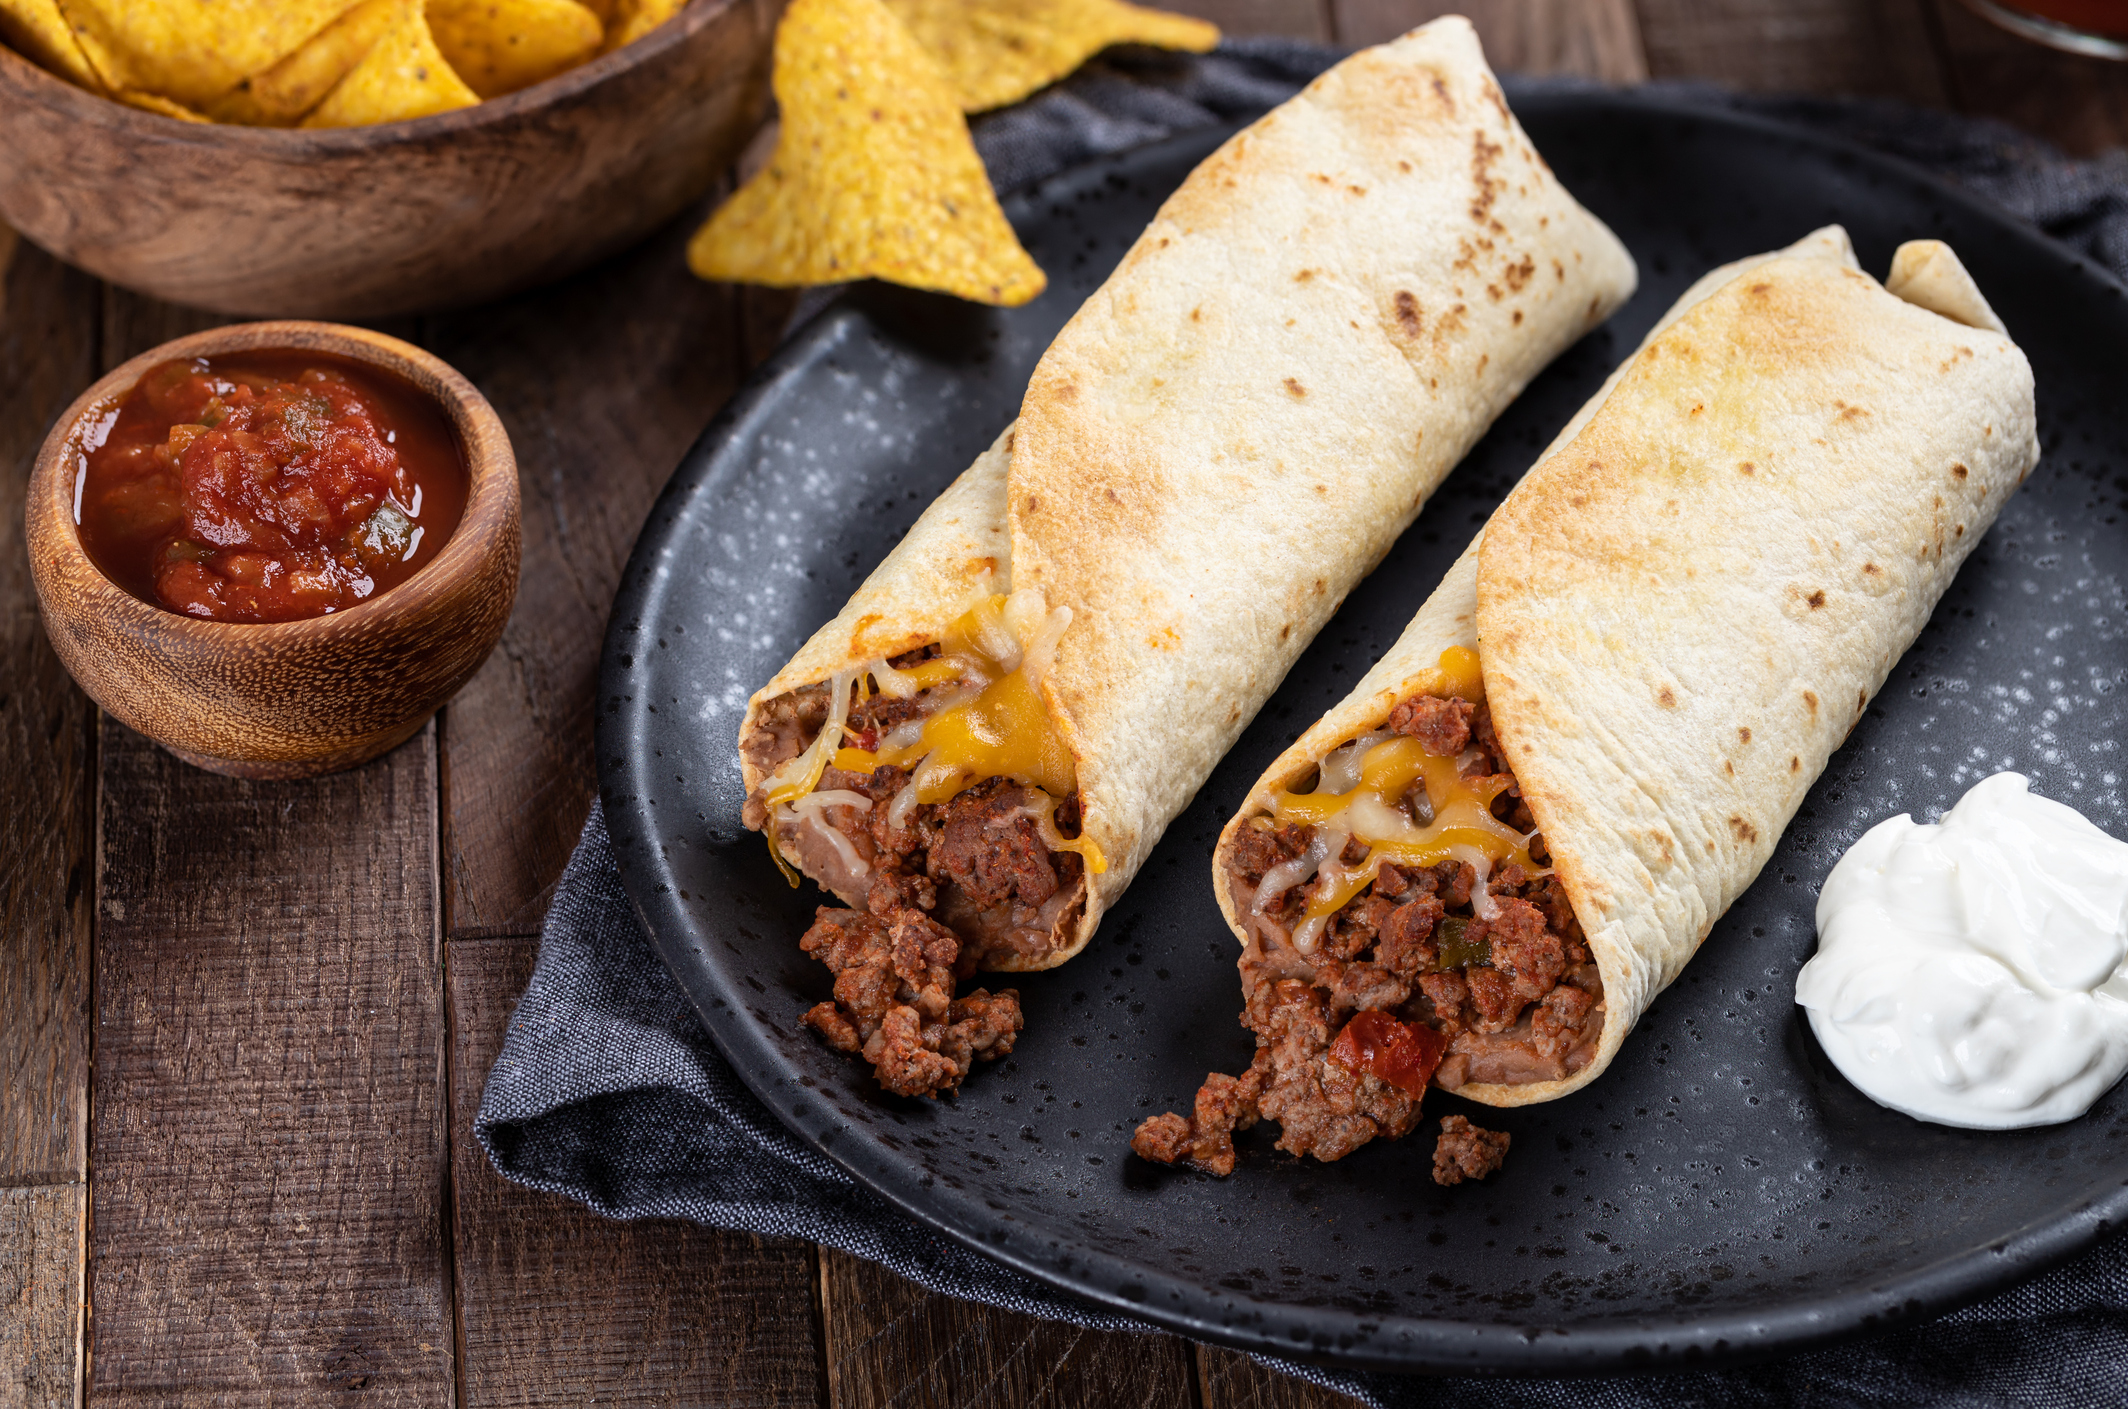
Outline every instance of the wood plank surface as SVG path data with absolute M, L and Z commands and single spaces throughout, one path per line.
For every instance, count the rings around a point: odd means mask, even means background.
M 512 1185 L 495 1172 L 474 1137 L 473 1124 L 485 1078 L 501 1046 L 513 1006 L 530 976 L 535 949 L 521 940 L 452 941 L 448 977 L 454 1038 L 453 1218 L 460 1296 L 462 1406 L 713 1405 L 741 1409 L 782 1409 L 823 1403 L 822 1363 L 813 1296 L 814 1250 L 806 1243 L 728 1233 L 679 1222 L 621 1223 L 603 1219 L 565 1200 Z
M 1650 76 L 1709 80 L 1749 90 L 1890 97 L 1928 106 L 1945 106 L 1947 95 L 1921 0 L 1635 0 Z
M 85 1184 L 74 1182 L 26 1188 L 0 1188 L 0 1409 L 71 1409 L 80 1402 L 80 1364 L 83 1332 L 82 1291 Z
M 91 788 L 88 724 L 91 708 L 52 653 L 41 626 L 24 543 L 23 504 L 31 463 L 53 419 L 95 375 L 97 285 L 0 228 L 0 427 L 0 760 L 0 983 L 0 1187 L 78 1181 L 84 1173 L 88 1055 L 87 1005 Z
M 91 708 L 52 653 L 40 624 L 23 538 L 24 493 L 32 461 L 51 421 L 95 375 L 98 286 L 0 227 L 0 403 L 0 1405 L 43 1408 L 77 1403 L 84 1322 L 82 1287 L 90 1038 L 93 774 Z
M 1332 0 L 1169 0 L 1159 7 L 1205 19 L 1219 25 L 1224 33 L 1235 36 L 1274 35 L 1326 43 L 1335 40 L 1331 9 Z
M 519 460 L 524 548 L 518 599 L 502 642 L 444 713 L 446 917 L 452 937 L 535 934 L 597 788 L 592 735 L 596 668 L 608 611 L 623 567 L 653 500 L 684 453 L 735 389 L 743 370 L 738 302 L 730 287 L 697 281 L 684 267 L 683 247 L 706 204 L 639 248 L 558 285 L 483 309 L 425 319 L 419 340 L 474 381 L 501 415 Z
M 108 719 L 101 728 L 95 1064 L 92 1109 L 92 1403 L 237 1406 L 344 1403 L 358 1389 L 365 1404 L 441 1405 L 453 1397 L 452 1307 L 445 1225 L 444 1025 L 435 856 L 437 783 L 433 727 L 370 766 L 322 779 L 252 783 L 204 774 Z
M 1648 76 L 1633 0 L 1466 0 L 1461 5 L 1434 0 L 1332 0 L 1334 41 L 1349 48 L 1381 43 L 1442 14 L 1459 13 L 1469 18 L 1478 32 L 1489 62 L 1498 71 L 1539 75 L 1572 74 L 1614 83 L 1638 82 Z
M 820 1249 L 820 1287 L 830 1401 L 836 1409 L 881 1409 L 905 1404 L 941 1409 L 1073 1409 L 1095 1405 L 1120 1409 L 1190 1409 L 1193 1402 L 1188 1344 L 1175 1336 L 1090 1331 L 931 1294 L 893 1273 L 831 1249 Z

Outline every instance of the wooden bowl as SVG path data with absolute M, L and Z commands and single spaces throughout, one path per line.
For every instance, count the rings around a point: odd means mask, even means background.
M 236 314 L 370 319 L 477 303 L 565 275 L 634 242 L 678 214 L 730 166 L 766 110 L 771 36 L 781 0 L 694 0 L 680 15 L 637 42 L 523 91 L 435 117 L 370 127 L 310 130 L 192 124 L 155 115 L 77 89 L 0 46 L 0 219 L 57 256 L 113 282 L 170 301 Z
M 179 339 L 130 360 L 95 383 L 56 421 L 33 467 L 25 513 L 31 567 L 47 632 L 64 666 L 102 708 L 187 761 L 213 771 L 247 777 L 305 777 L 355 766 L 406 740 L 474 673 L 500 637 L 514 601 L 520 557 L 519 494 L 514 456 L 499 418 L 473 385 L 446 364 L 406 342 L 359 328 L 307 322 L 268 322 L 223 327 Z M 349 609 L 308 620 L 267 624 L 223 623 L 192 618 L 143 602 L 107 579 L 91 561 L 77 536 L 73 498 L 83 434 L 159 361 L 263 348 L 317 349 L 384 369 L 432 396 L 449 416 L 470 472 L 469 493 L 462 520 L 437 556 L 405 582 Z

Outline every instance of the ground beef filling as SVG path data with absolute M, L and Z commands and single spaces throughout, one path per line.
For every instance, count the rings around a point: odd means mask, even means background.
M 1433 1177 L 1436 1183 L 1445 1186 L 1487 1177 L 1503 1165 L 1512 1137 L 1505 1133 L 1488 1131 L 1472 1125 L 1464 1116 L 1452 1115 L 1442 1120 L 1433 1161 Z
M 1453 1091 L 1471 1082 L 1523 1083 L 1564 1078 L 1587 1066 L 1603 1027 L 1602 985 L 1562 886 L 1508 862 L 1492 872 L 1486 888 L 1498 907 L 1490 920 L 1478 917 L 1471 904 L 1478 873 L 1466 863 L 1448 862 L 1422 870 L 1383 864 L 1376 879 L 1331 918 L 1313 952 L 1303 954 L 1284 939 L 1305 912 L 1318 881 L 1292 888 L 1268 908 L 1243 959 L 1244 1023 L 1257 1037 L 1256 1059 L 1241 1077 L 1210 1074 L 1189 1117 L 1168 1113 L 1142 1123 L 1131 1144 L 1141 1157 L 1227 1175 L 1235 1165 L 1233 1134 L 1266 1117 L 1280 1124 L 1279 1149 L 1328 1161 L 1340 1158 L 1373 1139 L 1403 1136 L 1418 1123 L 1419 1095 L 1340 1062 L 1333 1051 L 1357 1014 L 1378 1013 L 1429 1033 L 1441 1053 L 1430 1084 Z M 1525 833 L 1535 826 L 1497 746 L 1487 709 L 1459 700 L 1420 695 L 1398 703 L 1387 724 L 1439 756 L 1464 756 L 1464 776 L 1506 776 L 1494 813 Z M 1268 870 L 1306 852 L 1312 826 L 1241 828 L 1230 854 L 1230 882 L 1236 896 L 1253 896 Z M 1439 1183 L 1484 1176 L 1503 1158 L 1507 1137 L 1475 1132 L 1497 1146 L 1466 1140 L 1467 1125 L 1441 1138 L 1452 1155 L 1435 1166 Z M 1346 864 L 1364 860 L 1364 842 L 1347 845 Z M 1404 804 L 1415 812 L 1426 806 L 1422 792 Z
M 858 792 L 873 802 L 869 811 L 833 806 L 822 813 L 862 863 L 864 909 L 821 907 L 799 945 L 835 974 L 833 999 L 813 1007 L 802 1019 L 832 1046 L 870 1061 L 883 1087 L 897 1094 L 934 1096 L 955 1089 L 976 1062 L 1010 1054 L 1023 1023 L 1016 990 L 955 992 L 991 954 L 1023 950 L 1083 905 L 1082 862 L 1076 853 L 1050 851 L 1034 819 L 1046 805 L 1065 834 L 1077 832 L 1076 800 L 1054 805 L 1041 791 L 1001 779 L 986 779 L 945 802 L 914 806 L 899 829 L 891 824 L 888 807 L 910 779 L 906 769 L 884 765 L 868 775 L 827 768 L 815 790 Z M 794 694 L 788 707 L 768 709 L 751 745 L 764 744 L 756 763 L 765 773 L 802 750 L 826 720 L 825 690 L 815 702 Z M 925 700 L 873 696 L 852 708 L 847 728 L 851 746 L 876 750 L 880 735 L 924 711 Z M 772 823 L 766 808 L 749 799 L 747 824 L 764 828 Z M 891 662 L 904 669 L 934 653 L 928 649 Z

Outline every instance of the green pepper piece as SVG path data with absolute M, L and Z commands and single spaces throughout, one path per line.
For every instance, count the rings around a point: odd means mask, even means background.
M 1490 945 L 1481 929 L 1476 936 L 1469 936 L 1473 921 L 1465 917 L 1449 917 L 1442 920 L 1436 930 L 1437 971 L 1463 968 L 1489 959 Z

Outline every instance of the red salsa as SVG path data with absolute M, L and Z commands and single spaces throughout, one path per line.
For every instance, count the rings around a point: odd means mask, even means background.
M 327 354 L 289 350 L 165 362 L 150 369 L 122 402 L 89 428 L 77 468 L 75 520 L 88 556 L 110 580 L 145 601 L 191 616 L 229 622 L 274 622 L 314 617 L 346 609 L 400 584 L 436 556 L 464 513 L 469 477 L 456 435 L 442 409 L 423 393 L 382 371 Z

